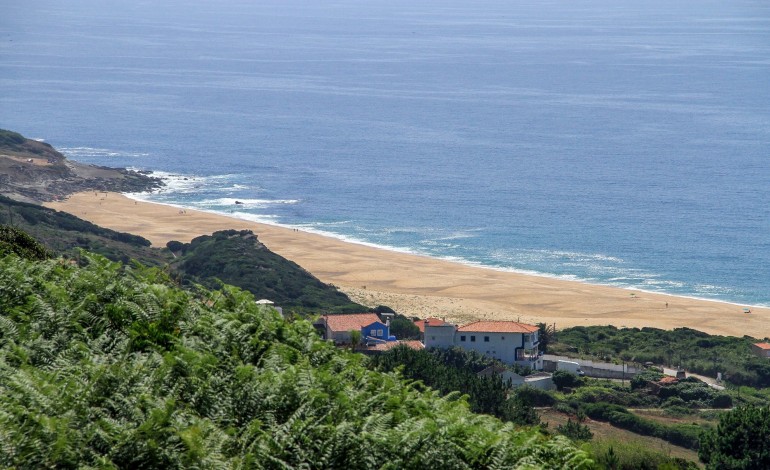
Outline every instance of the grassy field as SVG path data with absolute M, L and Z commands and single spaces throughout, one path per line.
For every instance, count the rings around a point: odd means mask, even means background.
M 612 441 L 628 443 L 635 443 L 645 448 L 663 453 L 672 457 L 678 457 L 696 463 L 700 465 L 696 451 L 687 449 L 673 445 L 661 439 L 647 436 L 642 436 L 613 426 L 608 423 L 596 421 L 587 418 L 583 424 L 587 425 L 594 435 L 593 440 L 598 441 Z M 552 409 L 537 409 L 538 413 L 542 422 L 548 424 L 548 429 L 554 431 L 557 426 L 565 424 L 568 420 L 569 416 Z M 686 420 L 683 422 L 690 422 Z

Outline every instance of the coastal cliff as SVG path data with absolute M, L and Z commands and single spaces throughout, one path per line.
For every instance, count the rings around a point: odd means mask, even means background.
M 162 186 L 161 180 L 135 171 L 82 164 L 69 160 L 49 144 L 29 139 L 15 132 L 0 129 L 0 194 L 22 202 L 40 202 L 56 200 L 78 191 L 102 191 L 135 192 L 150 190 Z

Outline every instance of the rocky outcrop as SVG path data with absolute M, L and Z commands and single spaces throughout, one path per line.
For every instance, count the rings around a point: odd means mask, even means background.
M 55 200 L 76 192 L 89 191 L 141 192 L 157 188 L 163 185 L 161 180 L 142 173 L 129 170 L 87 165 L 68 160 L 49 144 L 28 139 L 15 132 L 0 130 L 0 194 L 23 202 L 39 202 Z

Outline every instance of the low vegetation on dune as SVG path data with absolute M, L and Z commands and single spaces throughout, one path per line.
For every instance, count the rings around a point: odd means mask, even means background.
M 183 274 L 187 282 L 198 282 L 214 289 L 223 283 L 233 285 L 280 304 L 284 308 L 298 314 L 317 312 L 334 313 L 350 313 L 368 311 L 366 307 L 353 302 L 343 293 L 319 280 L 297 264 L 277 255 L 266 248 L 250 230 L 227 230 L 195 238 L 189 243 L 170 242 L 167 247 L 179 257 L 172 264 L 173 269 Z
M 320 339 L 308 321 L 285 322 L 274 310 L 256 305 L 253 295 L 230 286 L 214 292 L 201 287 L 183 290 L 158 268 L 126 266 L 93 254 L 80 253 L 80 266 L 64 259 L 39 259 L 7 253 L 0 261 L 0 466 L 14 468 L 216 468 L 591 468 L 589 456 L 564 437 L 544 435 L 536 429 L 517 429 L 492 417 L 471 413 L 465 399 L 456 394 L 445 397 L 397 374 L 368 370 L 366 357 L 338 349 Z
M 191 243 L 170 242 L 167 247 L 151 247 L 149 241 L 137 235 L 115 231 L 98 226 L 70 214 L 0 196 L 0 223 L 20 229 L 35 237 L 53 254 L 77 258 L 79 249 L 100 254 L 111 260 L 128 264 L 137 261 L 147 266 L 166 267 L 171 275 L 186 284 L 199 283 L 215 289 L 224 284 L 234 285 L 250 292 L 259 298 L 268 299 L 283 307 L 284 311 L 304 316 L 323 313 L 367 312 L 367 307 L 355 303 L 333 286 L 325 284 L 298 265 L 272 252 L 259 241 L 258 236 L 250 231 L 223 231 L 195 238 Z

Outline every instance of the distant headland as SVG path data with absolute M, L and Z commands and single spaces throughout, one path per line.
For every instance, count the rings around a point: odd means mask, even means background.
M 90 165 L 71 161 L 47 143 L 29 139 L 16 132 L 0 129 L 0 194 L 24 202 L 45 202 L 57 200 L 77 192 L 88 191 L 139 192 L 155 189 L 164 185 L 160 179 L 135 171 Z

